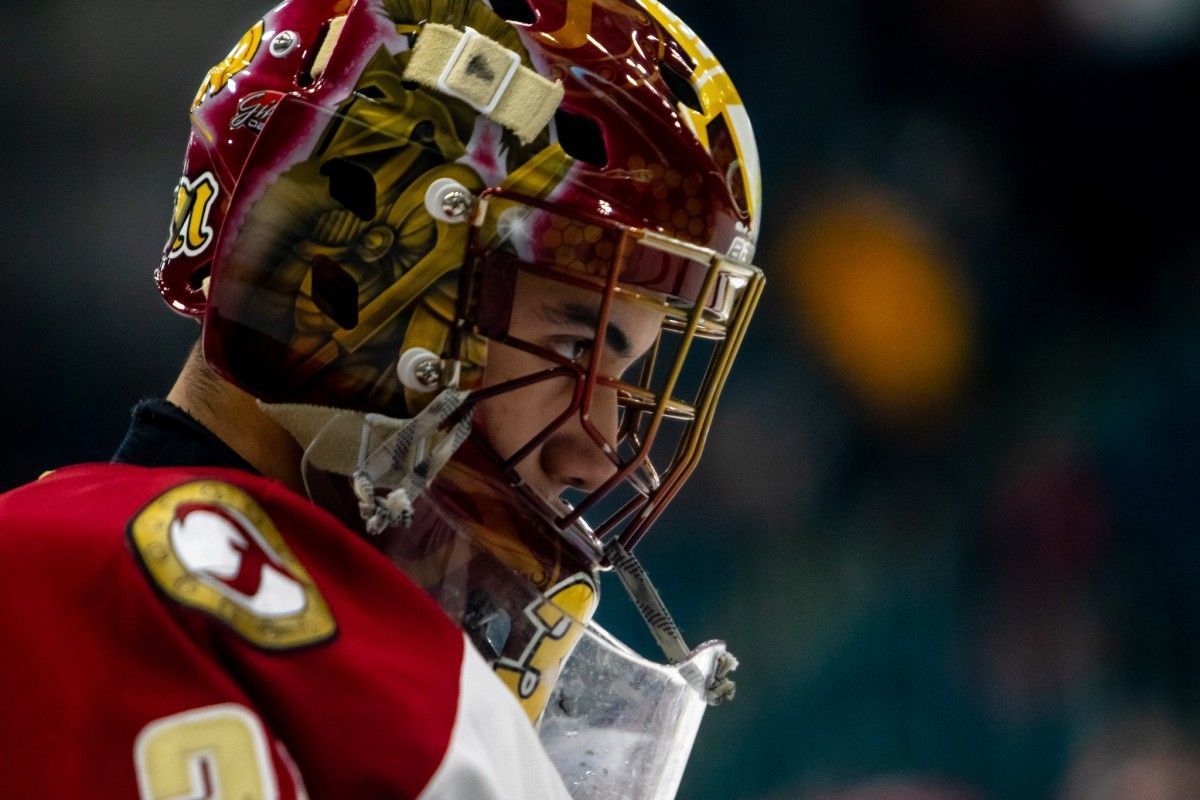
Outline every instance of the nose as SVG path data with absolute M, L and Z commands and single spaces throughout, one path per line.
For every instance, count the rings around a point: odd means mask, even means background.
M 589 433 L 581 416 L 574 416 L 566 422 L 546 440 L 541 449 L 539 459 L 542 470 L 555 485 L 591 491 L 599 487 L 616 472 L 617 467 L 605 452 L 604 447 Z M 596 386 L 587 419 L 610 448 L 615 448 L 618 420 L 617 394 L 614 389 Z

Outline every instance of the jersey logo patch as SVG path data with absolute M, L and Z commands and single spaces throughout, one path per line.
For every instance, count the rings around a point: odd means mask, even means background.
M 275 526 L 250 495 L 235 486 L 217 481 L 196 481 L 170 489 L 149 503 L 129 524 L 128 537 L 150 579 L 167 596 L 185 606 L 202 610 L 220 619 L 253 644 L 266 649 L 278 650 L 307 646 L 327 640 L 337 632 L 335 620 L 311 577 L 287 546 Z

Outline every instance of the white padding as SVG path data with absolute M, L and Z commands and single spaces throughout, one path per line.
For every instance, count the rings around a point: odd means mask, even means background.
M 310 72 L 311 80 L 317 80 L 322 76 L 330 61 L 342 33 L 347 18 L 346 14 L 330 20 L 327 32 L 321 47 L 314 59 Z
M 447 25 L 428 23 L 421 28 L 403 77 L 469 104 L 479 112 L 512 131 L 522 143 L 528 143 L 547 126 L 563 97 L 563 88 L 561 82 L 548 80 L 522 64 L 518 54 L 467 26 L 464 32 Z
M 464 636 L 464 658 L 462 666 L 459 705 L 449 747 L 438 770 L 417 800 L 570 800 L 570 795 L 542 747 L 525 713 L 511 692 L 507 689 Z
M 319 469 L 345 475 L 353 474 L 358 464 L 358 444 L 366 417 L 360 412 L 337 408 L 299 404 L 269 404 L 258 401 L 259 408 L 275 422 L 287 430 L 304 450 L 310 463 Z M 314 446 L 319 437 L 319 443 Z

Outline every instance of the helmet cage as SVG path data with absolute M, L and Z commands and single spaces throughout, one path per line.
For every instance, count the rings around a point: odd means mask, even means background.
M 475 334 L 540 357 L 548 363 L 545 370 L 475 390 L 473 403 L 541 382 L 566 377 L 573 382 L 569 405 L 507 459 L 491 452 L 512 481 L 563 530 L 576 526 L 603 503 L 608 508 L 588 534 L 598 553 L 614 539 L 627 548 L 634 546 L 696 467 L 713 418 L 716 403 L 765 282 L 759 268 L 694 244 L 503 189 L 489 189 L 483 194 L 474 217 L 459 300 L 459 334 L 451 338 L 452 349 L 465 341 L 464 334 Z M 602 347 L 593 347 L 584 362 L 512 335 L 506 325 L 517 270 L 594 292 L 599 302 L 593 341 L 604 342 L 613 301 L 638 303 L 662 312 L 662 326 L 654 343 L 626 379 L 601 372 Z M 612 476 L 572 504 L 554 508 L 521 480 L 518 466 L 573 416 L 614 468 Z M 532 258 L 511 229 L 517 228 L 526 235 L 574 224 L 586 227 L 594 244 L 612 243 L 612 258 L 605 262 L 590 260 L 591 268 L 581 273 L 579 260 Z M 597 386 L 615 390 L 621 415 L 616 442 L 609 442 L 590 416 Z M 523 226 L 505 226 L 500 220 L 516 212 L 534 219 Z M 615 502 L 612 496 L 623 486 L 625 495 Z M 685 389 L 685 371 L 696 377 Z M 663 437 L 667 425 L 674 425 L 673 436 Z M 705 360 L 699 372 L 694 361 Z

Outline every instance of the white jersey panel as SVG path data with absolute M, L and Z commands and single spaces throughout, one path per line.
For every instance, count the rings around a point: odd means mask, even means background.
M 458 709 L 448 749 L 440 766 L 417 800 L 570 800 L 570 795 L 542 746 L 524 711 L 512 694 L 497 677 L 469 641 L 465 641 Z

